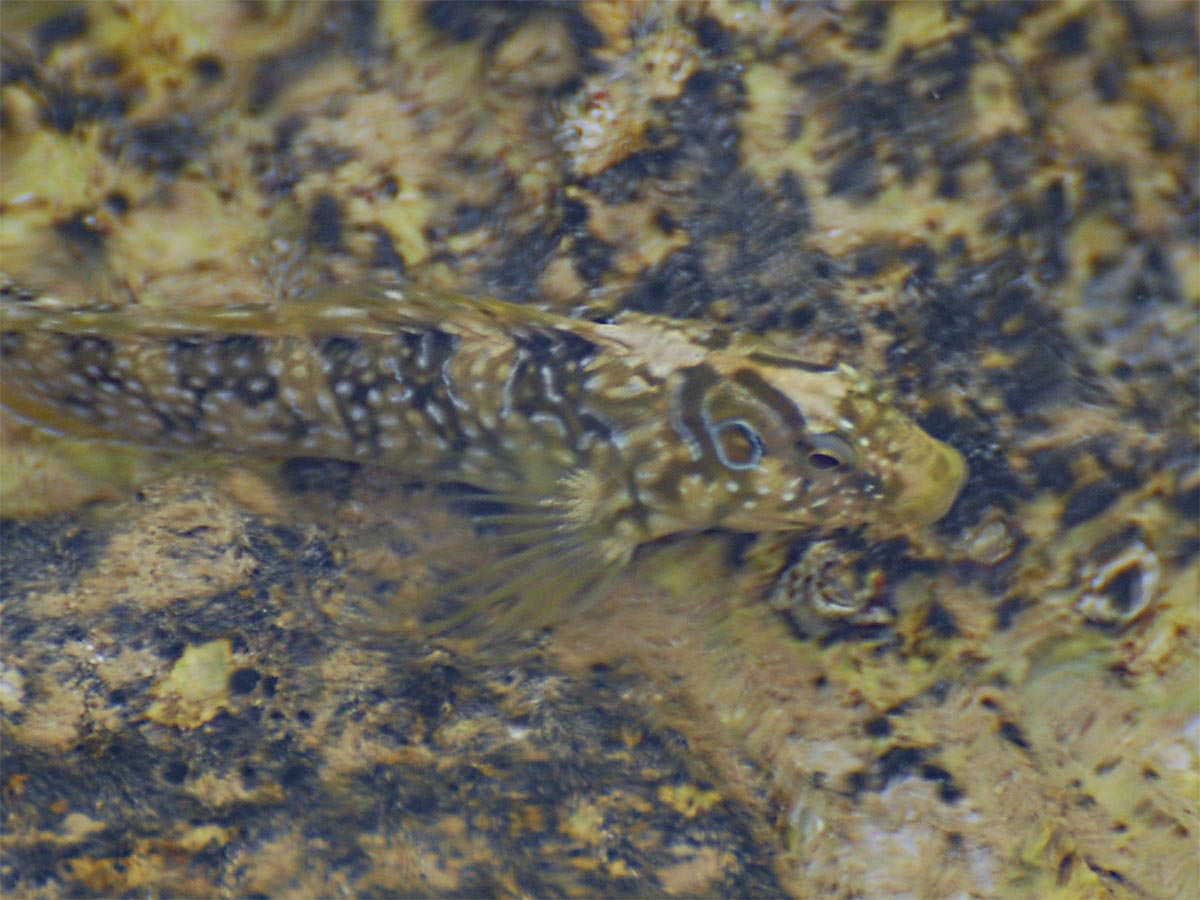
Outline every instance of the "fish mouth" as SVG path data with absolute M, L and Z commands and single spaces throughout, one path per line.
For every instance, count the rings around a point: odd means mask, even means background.
M 914 522 L 920 525 L 932 524 L 944 516 L 958 497 L 968 476 L 968 468 L 962 454 L 955 448 L 914 429 L 916 439 L 901 457 L 909 461 L 896 473 L 901 480 L 901 486 L 891 505 L 891 517 L 898 521 Z

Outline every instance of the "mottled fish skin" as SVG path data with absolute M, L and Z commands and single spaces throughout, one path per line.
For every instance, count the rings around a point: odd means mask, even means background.
M 326 290 L 305 300 L 266 309 L 85 311 L 56 308 L 52 301 L 24 294 L 9 281 L 0 300 L 0 406 L 44 428 L 147 445 L 268 456 L 324 456 L 394 467 L 416 480 L 466 483 L 524 503 L 527 511 L 510 517 L 534 539 L 571 535 L 559 549 L 608 567 L 626 562 L 639 545 L 666 535 L 718 526 L 747 531 L 833 528 L 871 523 L 879 531 L 935 521 L 946 512 L 964 483 L 966 468 L 961 454 L 918 428 L 872 380 L 847 365 L 819 366 L 781 352 L 753 336 L 645 315 L 627 314 L 608 324 L 570 319 L 495 300 L 464 298 L 424 289 L 353 286 Z

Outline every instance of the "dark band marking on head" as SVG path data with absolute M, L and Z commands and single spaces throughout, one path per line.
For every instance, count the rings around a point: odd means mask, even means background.
M 682 370 L 683 383 L 673 392 L 671 416 L 673 426 L 682 439 L 691 447 L 693 458 L 699 460 L 707 456 L 715 456 L 716 450 L 709 432 L 704 406 L 704 400 L 708 389 L 719 382 L 718 376 L 712 367 L 704 362 Z
M 734 381 L 752 393 L 758 399 L 775 412 L 786 426 L 799 431 L 805 429 L 807 422 L 797 404 L 786 395 L 771 385 L 760 375 L 752 369 L 743 368 L 736 371 L 732 377 Z

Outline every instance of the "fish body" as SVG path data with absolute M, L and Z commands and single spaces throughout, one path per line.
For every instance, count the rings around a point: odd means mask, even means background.
M 780 351 L 756 337 L 653 316 L 627 314 L 608 324 L 577 320 L 495 300 L 464 298 L 416 287 L 336 287 L 280 307 L 166 311 L 135 307 L 109 311 L 65 309 L 7 283 L 0 291 L 0 406 L 47 429 L 161 447 L 280 457 L 321 456 L 389 466 L 421 481 L 464 483 L 494 493 L 509 509 L 494 518 L 525 544 L 530 582 L 584 571 L 626 563 L 638 546 L 666 535 L 715 527 L 759 531 L 932 522 L 944 514 L 962 487 L 966 467 L 959 452 L 922 431 L 871 379 L 847 365 L 820 366 Z

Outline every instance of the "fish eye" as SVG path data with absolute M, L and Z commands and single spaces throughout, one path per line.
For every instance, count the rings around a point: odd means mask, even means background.
M 730 469 L 741 470 L 752 468 L 758 465 L 764 453 L 764 447 L 761 437 L 747 422 L 741 419 L 726 419 L 711 427 L 711 433 L 717 453 L 722 463 Z
M 799 453 L 811 468 L 823 472 L 852 467 L 855 462 L 855 453 L 853 448 L 846 440 L 832 433 L 826 433 L 811 436 L 797 443 Z

